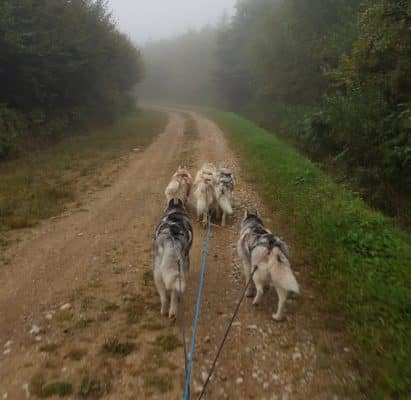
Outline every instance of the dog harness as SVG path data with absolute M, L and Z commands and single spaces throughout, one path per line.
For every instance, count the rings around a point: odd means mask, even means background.
M 261 262 L 264 258 L 268 256 L 275 247 L 279 248 L 284 255 L 288 260 L 289 257 L 288 252 L 279 238 L 275 236 L 269 232 L 261 226 L 256 226 L 258 227 L 251 228 L 252 234 L 256 236 L 255 240 L 249 245 L 247 249 L 250 255 L 251 255 L 255 248 L 260 247 L 265 247 L 266 250 L 260 261 Z

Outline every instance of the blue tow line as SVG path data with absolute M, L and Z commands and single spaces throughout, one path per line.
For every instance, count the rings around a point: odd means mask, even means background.
M 208 254 L 209 240 L 211 232 L 210 213 L 208 216 L 208 225 L 207 234 L 205 238 L 203 251 L 202 256 L 202 262 L 201 273 L 198 292 L 196 304 L 192 335 L 191 340 L 187 366 L 184 395 L 183 400 L 190 400 L 190 387 L 192 367 L 194 355 L 196 338 L 198 327 L 202 298 L 205 276 L 207 256 Z

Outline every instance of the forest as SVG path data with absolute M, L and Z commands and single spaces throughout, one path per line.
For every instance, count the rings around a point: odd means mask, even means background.
M 143 70 L 141 54 L 126 35 L 119 32 L 104 0 L 1 0 L 0 5 L 0 78 L 1 83 L 0 100 L 0 159 L 15 157 L 23 149 L 55 141 L 94 118 L 98 120 L 114 120 L 118 114 L 134 105 L 134 99 L 130 97 L 129 92 L 141 78 Z
M 0 365 L 0 398 L 157 399 L 181 398 L 182 387 L 195 398 L 207 388 L 207 399 L 411 399 L 411 110 L 411 0 L 0 0 Z M 287 298 L 284 270 L 292 268 L 301 291 Z M 268 277 L 263 301 L 257 275 Z M 162 273 L 184 286 L 168 285 Z M 165 314 L 167 291 L 173 307 Z M 225 226 L 218 212 L 230 213 Z M 287 309 L 284 320 L 278 322 L 284 303 Z M 248 298 L 250 288 L 257 289 L 254 300 Z M 229 210 L 222 207 L 223 194 Z M 169 197 L 169 187 L 178 189 Z
M 218 107 L 242 114 L 289 141 L 328 172 L 357 191 L 372 205 L 382 210 L 406 227 L 410 225 L 411 171 L 411 116 L 410 105 L 411 83 L 411 4 L 405 0 L 239 0 L 233 18 L 223 17 L 216 27 L 193 32 L 160 42 L 149 42 L 144 49 L 147 66 L 147 81 L 142 85 L 141 94 L 146 98 Z

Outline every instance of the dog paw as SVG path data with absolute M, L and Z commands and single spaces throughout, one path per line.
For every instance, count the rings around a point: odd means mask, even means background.
M 177 312 L 175 311 L 177 310 L 170 310 L 168 315 L 169 319 L 174 320 L 172 319 L 176 319 Z
M 246 297 L 250 298 L 255 296 L 254 295 L 254 294 L 252 290 L 248 290 L 246 293 Z
M 283 320 L 284 318 L 284 316 L 283 315 L 273 314 L 272 313 L 272 317 L 275 321 L 279 322 Z

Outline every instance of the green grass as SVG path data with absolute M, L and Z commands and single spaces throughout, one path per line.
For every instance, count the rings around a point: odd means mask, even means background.
M 159 331 L 164 329 L 167 327 L 164 325 L 159 323 L 149 322 L 141 325 L 141 328 L 146 330 L 153 331 Z
M 123 358 L 135 351 L 137 347 L 134 343 L 130 342 L 121 342 L 116 338 L 110 338 L 102 347 L 102 351 L 103 353 L 113 355 L 120 358 Z
M 87 371 L 83 376 L 81 381 L 80 388 L 79 392 L 80 398 L 101 398 L 105 392 L 104 384 L 102 384 L 100 380 L 90 376 Z
M 181 342 L 180 341 L 176 336 L 172 334 L 167 334 L 169 335 L 161 335 L 157 336 L 154 342 L 154 344 L 160 348 L 165 352 L 172 352 L 176 349 L 181 346 Z
M 45 382 L 45 377 L 41 374 L 36 374 L 32 379 L 30 383 L 30 392 L 40 398 L 46 398 L 54 396 L 65 397 L 71 395 L 73 391 L 73 387 L 70 383 L 62 382 L 54 382 L 47 384 Z
M 147 388 L 154 389 L 159 392 L 164 394 L 172 390 L 173 388 L 173 377 L 170 375 L 164 375 L 162 376 L 158 374 L 153 375 L 147 374 L 143 377 L 144 383 L 144 387 Z
M 128 325 L 132 325 L 136 324 L 140 322 L 145 313 L 145 304 L 144 299 L 140 296 L 137 295 L 130 299 L 130 300 L 125 310 L 127 314 L 127 323 Z
M 113 312 L 119 309 L 119 306 L 115 303 L 110 302 L 109 304 L 108 302 L 104 308 L 104 312 Z
M 344 316 L 349 331 L 357 348 L 363 389 L 370 399 L 409 399 L 411 384 L 411 247 L 405 234 L 395 227 L 391 220 L 372 210 L 355 194 L 334 182 L 310 161 L 296 152 L 291 147 L 249 121 L 232 114 L 208 110 L 209 115 L 223 128 L 234 147 L 242 156 L 244 168 L 272 206 L 282 217 L 296 241 L 293 246 L 298 247 L 315 267 L 314 272 L 331 311 Z
M 87 353 L 85 350 L 81 349 L 72 349 L 66 354 L 65 359 L 69 359 L 73 361 L 80 361 L 85 357 Z
M 83 317 L 76 321 L 74 328 L 79 330 L 84 329 L 90 326 L 95 320 L 92 318 L 85 318 Z
M 76 185 L 80 178 L 91 175 L 98 175 L 104 165 L 117 159 L 122 155 L 129 153 L 135 148 L 142 149 L 150 143 L 156 135 L 162 131 L 166 122 L 166 114 L 155 111 L 137 111 L 121 118 L 111 126 L 92 130 L 81 135 L 76 135 L 66 139 L 58 144 L 43 150 L 26 154 L 19 159 L 14 161 L 0 163 L 0 232 L 10 229 L 15 229 L 33 226 L 41 219 L 56 215 L 64 210 L 65 204 L 76 200 Z
M 151 270 L 144 272 L 142 278 L 142 283 L 144 287 L 148 287 L 152 285 L 154 281 L 153 274 Z
M 40 346 L 39 351 L 42 352 L 48 353 L 52 353 L 56 352 L 57 349 L 58 351 L 59 345 L 55 343 L 50 343 L 52 344 L 48 344 Z

